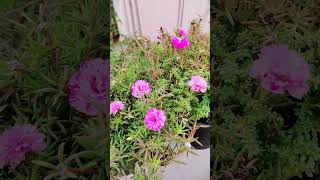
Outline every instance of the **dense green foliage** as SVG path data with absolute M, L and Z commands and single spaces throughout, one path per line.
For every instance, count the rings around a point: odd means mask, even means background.
M 213 2 L 212 26 L 212 53 L 215 64 L 211 88 L 213 101 L 215 106 L 212 112 L 211 155 L 213 179 L 230 179 L 234 178 L 245 179 L 255 179 L 259 178 L 264 180 L 277 179 L 286 180 L 292 177 L 312 176 L 319 175 L 320 151 L 319 141 L 320 137 L 320 95 L 319 91 L 320 79 L 320 33 L 319 24 L 320 17 L 319 10 L 320 6 L 319 1 L 308 0 L 300 1 L 271 0 L 267 1 L 238 1 L 227 0 Z M 258 83 L 249 77 L 249 69 L 252 62 L 256 60 L 261 48 L 273 43 L 288 44 L 289 48 L 294 50 L 302 55 L 311 67 L 312 79 L 309 83 L 310 90 L 301 102 L 285 95 L 277 95 L 260 90 Z
M 41 153 L 36 155 L 31 155 L 14 171 L 10 173 L 6 170 L 0 170 L 0 179 L 38 180 L 46 177 L 56 179 L 60 178 L 69 179 L 106 179 L 105 173 L 107 169 L 105 162 L 107 158 L 105 143 L 105 118 L 93 117 L 88 117 L 71 109 L 68 102 L 68 91 L 66 85 L 68 80 L 73 73 L 78 70 L 80 63 L 85 60 L 107 56 L 107 21 L 109 14 L 105 11 L 109 8 L 108 0 L 70 0 L 48 1 L 5 0 L 0 2 L 0 84 L 0 132 L 7 128 L 20 123 L 30 123 L 35 125 L 46 137 L 47 148 Z M 15 70 L 8 68 L 6 64 L 16 61 L 20 64 Z
M 193 92 L 187 85 L 192 75 L 201 75 L 209 84 L 209 38 L 207 34 L 201 33 L 199 27 L 201 21 L 194 21 L 191 26 L 188 32 L 188 38 L 190 45 L 187 49 L 180 51 L 176 51 L 171 44 L 171 36 L 163 31 L 160 34 L 161 43 L 153 42 L 142 37 L 130 38 L 126 47 L 119 52 L 111 52 L 111 83 L 110 100 L 120 100 L 125 104 L 126 108 L 111 118 L 110 126 L 111 146 L 111 175 L 118 176 L 133 173 L 136 179 L 153 179 L 151 176 L 157 171 L 159 166 L 168 164 L 175 156 L 184 151 L 190 150 L 184 144 L 194 141 L 193 135 L 196 122 L 201 118 L 208 118 L 209 114 L 209 89 L 205 94 Z M 152 107 L 157 107 L 165 112 L 166 119 L 165 126 L 158 132 L 147 130 L 144 124 L 144 117 L 147 110 Z M 152 91 L 146 98 L 139 99 L 135 98 L 131 95 L 130 88 L 135 81 L 140 79 L 145 80 L 151 85 Z M 168 143 L 172 141 L 176 142 L 177 147 L 172 147 Z M 148 172 L 143 171 L 146 168 Z

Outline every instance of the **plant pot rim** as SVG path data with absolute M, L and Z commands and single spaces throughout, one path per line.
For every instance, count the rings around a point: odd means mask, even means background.
M 196 131 L 194 135 L 198 138 L 197 141 L 199 141 L 202 145 L 202 146 L 195 141 L 191 143 L 191 145 L 194 149 L 199 150 L 204 150 L 210 148 L 210 124 L 200 123 L 196 124 L 200 126 Z M 201 127 L 202 124 L 208 127 Z

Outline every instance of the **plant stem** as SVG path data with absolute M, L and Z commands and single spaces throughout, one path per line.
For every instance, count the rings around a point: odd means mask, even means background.
M 256 90 L 254 94 L 253 98 L 256 99 L 259 97 L 261 90 L 261 86 L 257 86 Z

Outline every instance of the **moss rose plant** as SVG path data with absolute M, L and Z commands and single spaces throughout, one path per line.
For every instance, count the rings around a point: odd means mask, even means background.
M 111 173 L 114 177 L 132 173 L 137 177 L 152 178 L 152 175 L 158 171 L 158 167 L 168 164 L 174 157 L 182 152 L 191 150 L 186 145 L 195 140 L 192 136 L 195 130 L 195 123 L 201 118 L 208 118 L 209 114 L 209 93 L 207 84 L 209 81 L 209 58 L 210 54 L 209 49 L 209 35 L 201 32 L 201 20 L 194 20 L 189 29 L 185 30 L 181 33 L 181 29 L 177 30 L 175 34 L 169 34 L 161 29 L 159 37 L 159 42 L 153 42 L 147 39 L 141 37 L 129 38 L 125 48 L 118 52 L 112 52 L 111 57 L 111 84 L 110 101 L 118 100 L 124 103 L 125 108 L 110 118 L 111 156 Z M 171 40 L 176 37 L 180 38 L 181 34 L 188 39 L 188 46 L 183 46 L 183 48 L 178 48 Z M 176 146 L 173 147 L 171 142 L 175 142 Z M 143 84 L 138 85 L 139 81 Z

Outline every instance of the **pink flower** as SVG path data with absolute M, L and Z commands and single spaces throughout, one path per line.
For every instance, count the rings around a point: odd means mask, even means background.
M 0 169 L 2 169 L 6 166 L 10 166 L 11 170 L 15 169 L 25 158 L 25 156 L 29 153 L 42 151 L 46 147 L 44 140 L 45 136 L 37 131 L 36 127 L 30 124 L 24 125 L 17 125 L 6 130 L 1 134 L 0 139 Z
M 107 103 L 106 101 L 108 77 L 107 67 L 108 67 L 107 61 L 100 59 L 93 60 L 87 61 L 81 63 L 79 71 L 74 74 L 71 78 L 68 84 L 69 90 L 69 102 L 72 107 L 77 110 L 90 116 L 97 116 L 100 112 L 98 108 L 105 109 L 107 108 Z
M 187 30 L 185 28 L 181 27 L 178 29 L 178 32 L 181 37 L 185 37 L 187 34 Z
M 138 80 L 132 85 L 131 90 L 131 92 L 134 97 L 139 98 L 140 98 L 146 94 L 150 93 L 151 91 L 150 85 L 145 81 L 143 80 Z
M 180 37 L 173 37 L 171 41 L 171 42 L 175 49 L 179 50 L 187 48 L 189 46 L 189 42 L 188 42 L 187 38 L 183 37 L 179 38 Z
M 147 112 L 144 120 L 146 128 L 153 131 L 158 131 L 164 126 L 166 118 L 165 115 L 164 111 L 156 109 L 157 108 L 152 108 L 147 111 Z
M 200 92 L 205 93 L 207 88 L 207 84 L 205 80 L 205 79 L 200 76 L 192 76 L 191 80 L 188 82 L 188 86 L 192 88 L 191 89 L 195 92 Z
M 115 115 L 118 111 L 124 109 L 124 104 L 120 101 L 114 101 L 110 103 L 110 114 L 111 114 Z
M 302 99 L 303 96 L 308 92 L 309 88 L 308 83 L 307 83 L 311 76 L 309 67 L 302 56 L 291 50 L 289 50 L 287 45 L 271 45 L 262 49 L 258 59 L 253 64 L 250 71 L 250 76 L 255 79 L 259 80 L 262 87 L 267 90 L 274 93 L 283 94 L 287 91 L 292 96 L 298 99 Z

